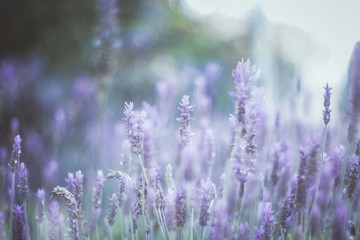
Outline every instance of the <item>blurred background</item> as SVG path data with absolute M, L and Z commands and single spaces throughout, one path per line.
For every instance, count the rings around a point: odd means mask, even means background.
M 10 1 L 2 0 L 0 6 L 0 125 L 1 166 L 6 166 L 13 137 L 19 132 L 23 138 L 23 160 L 29 167 L 34 187 L 39 187 L 43 176 L 57 168 L 64 169 L 54 180 L 63 179 L 67 171 L 73 171 L 90 165 L 98 168 L 100 159 L 107 159 L 107 167 L 117 168 L 120 157 L 121 141 L 124 137 L 123 108 L 125 101 L 133 101 L 138 109 L 144 101 L 153 104 L 165 98 L 174 110 L 174 116 L 167 116 L 175 120 L 176 105 L 184 94 L 191 95 L 190 100 L 200 92 L 202 79 L 206 80 L 206 94 L 211 98 L 211 112 L 225 119 L 232 110 L 231 100 L 226 93 L 233 90 L 231 71 L 242 58 L 249 58 L 262 72 L 258 85 L 264 88 L 264 97 L 269 114 L 268 121 L 275 122 L 276 112 L 284 112 L 297 106 L 301 109 L 297 117 L 318 125 L 322 123 L 321 116 L 323 87 L 328 81 L 334 89 L 332 107 L 345 115 L 349 108 L 347 84 L 347 68 L 354 45 L 360 38 L 358 29 L 360 2 L 355 0 L 341 1 L 310 0 L 291 2 L 285 0 L 257 1 L 153 0 L 120 0 L 59 1 L 37 0 L 24 2 L 17 0 Z M 342 118 L 334 113 L 333 118 Z

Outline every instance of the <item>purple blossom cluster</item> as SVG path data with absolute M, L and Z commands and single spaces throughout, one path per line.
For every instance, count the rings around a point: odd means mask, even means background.
M 351 107 L 347 137 L 343 125 L 336 119 L 347 119 L 332 106 L 332 93 L 337 94 L 338 90 L 327 83 L 324 88 L 323 111 L 319 111 L 318 122 L 310 124 L 299 117 L 295 104 L 288 115 L 279 110 L 275 112 L 264 100 L 259 72 L 249 59 L 238 61 L 232 72 L 234 91 L 227 94 L 234 107 L 228 119 L 222 116 L 226 108 L 217 113 L 214 106 L 216 100 L 210 90 L 210 86 L 219 72 L 218 68 L 188 73 L 193 79 L 193 106 L 188 95 L 183 95 L 183 90 L 172 80 L 160 81 L 155 88 L 155 100 L 153 104 L 144 102 L 136 110 L 133 102 L 125 102 L 123 113 L 107 110 L 107 96 L 116 63 L 113 51 L 120 47 L 119 36 L 120 26 L 117 20 L 118 9 L 116 0 L 99 0 L 100 23 L 97 29 L 98 37 L 96 47 L 98 54 L 94 62 L 101 106 L 98 124 L 88 126 L 88 135 L 79 137 L 79 141 L 85 141 L 86 148 L 77 150 L 79 161 L 90 155 L 98 160 L 93 162 L 89 160 L 84 168 L 78 168 L 78 158 L 72 164 L 65 167 L 58 154 L 67 135 L 77 135 L 76 130 L 67 130 L 67 125 L 76 125 L 77 117 L 86 117 L 73 105 L 68 114 L 61 106 L 55 111 L 51 136 L 43 136 L 52 142 L 51 149 L 42 154 L 49 159 L 42 165 L 40 176 L 34 176 L 32 170 L 39 167 L 27 159 L 32 149 L 43 149 L 47 145 L 42 145 L 38 135 L 24 131 L 24 143 L 18 132 L 22 133 L 20 125 L 24 120 L 15 118 L 10 122 L 12 145 L 11 151 L 5 147 L 0 148 L 0 170 L 2 181 L 0 200 L 0 239 L 48 239 L 52 240 L 117 239 L 168 239 L 213 240 L 228 239 L 232 240 L 341 239 L 360 239 L 360 139 L 357 132 L 360 109 L 360 43 L 356 44 L 349 70 L 349 77 L 351 88 Z M 76 101 L 84 101 L 94 94 L 96 88 L 83 79 L 78 80 L 73 90 L 75 95 L 79 95 Z M 276 123 L 269 125 L 273 116 Z M 284 125 L 279 119 L 284 115 Z M 125 116 L 121 121 L 120 113 Z M 112 147 L 115 153 L 108 151 Z

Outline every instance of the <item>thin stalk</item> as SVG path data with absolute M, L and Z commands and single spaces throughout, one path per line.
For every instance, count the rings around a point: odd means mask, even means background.
M 170 234 L 168 229 L 165 223 L 166 223 L 165 219 L 165 215 L 162 209 L 160 209 L 160 219 L 161 217 L 164 224 L 165 231 L 170 238 Z
M 144 175 L 146 183 L 147 185 L 149 182 L 149 181 L 147 177 L 145 168 L 143 164 L 142 157 L 141 159 L 141 154 L 138 154 L 139 161 Z
M 165 230 L 164 230 L 162 221 L 160 219 L 158 210 L 155 205 L 155 202 L 154 205 L 156 213 L 157 220 L 159 224 L 160 228 L 162 234 L 164 239 L 166 239 Z
M 131 233 L 130 231 L 131 240 L 134 240 L 134 231 L 133 220 L 131 216 L 130 221 L 130 227 L 131 225 L 130 229 Z
M 308 212 L 309 217 L 311 214 L 312 208 L 314 203 L 317 204 L 318 202 L 317 193 L 319 192 L 320 188 L 320 182 L 322 177 L 324 164 L 325 163 L 325 159 L 324 158 L 326 145 L 327 135 L 327 125 L 325 125 L 324 135 L 324 139 L 322 151 L 321 160 L 320 176 L 317 180 L 316 184 L 318 185 L 316 188 L 313 200 L 311 201 Z M 307 225 L 306 223 L 306 230 L 305 235 L 309 228 L 310 220 Z
M 12 180 L 11 187 L 12 185 L 11 195 L 10 210 L 9 229 L 9 234 L 10 238 L 8 239 L 12 239 L 13 231 L 13 207 L 15 192 L 15 173 L 12 173 Z
M 98 225 L 96 222 L 95 231 L 96 235 L 96 239 L 99 240 L 99 234 Z
M 239 192 L 239 196 L 238 196 L 239 198 L 237 204 L 238 215 L 240 216 L 240 214 L 242 202 L 243 197 L 244 193 L 244 187 L 245 183 L 241 181 L 240 184 Z
M 113 231 L 112 226 L 109 225 L 109 232 L 110 240 L 113 240 Z
M 206 227 L 202 227 L 201 234 L 201 240 L 203 240 L 205 228 Z
M 25 219 L 26 235 L 26 239 L 31 239 L 29 231 L 28 221 L 27 210 L 27 202 L 25 199 L 24 204 L 24 215 Z
M 123 217 L 122 208 L 120 208 L 119 211 L 120 211 L 119 214 L 120 230 L 120 239 L 123 239 L 123 236 L 122 238 L 124 228 L 123 227 Z
M 193 240 L 193 233 L 194 219 L 194 210 L 192 207 L 191 214 L 191 221 L 190 236 L 190 240 Z

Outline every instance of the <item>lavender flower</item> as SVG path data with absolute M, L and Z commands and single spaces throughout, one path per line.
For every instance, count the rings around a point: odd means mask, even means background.
M 151 172 L 152 186 L 155 192 L 155 198 L 156 208 L 161 209 L 163 208 L 164 204 L 164 193 L 161 184 L 160 178 L 161 174 L 160 171 L 160 167 L 155 163 L 153 163 L 153 165 L 151 169 L 152 170 Z
M 118 178 L 119 190 L 117 193 L 118 202 L 118 206 L 120 209 L 123 205 L 124 201 L 124 197 L 126 185 L 125 178 L 124 176 L 121 176 Z
M 256 226 L 254 229 L 255 229 L 255 236 L 254 240 L 262 240 L 264 236 L 265 230 L 263 226 L 261 226 L 259 230 Z
M 236 111 L 235 115 L 238 123 L 244 125 L 246 122 L 246 109 L 248 108 L 247 103 L 251 100 L 252 96 L 253 86 L 253 82 L 258 78 L 258 74 L 256 72 L 256 66 L 252 65 L 249 59 L 245 62 L 243 58 L 242 61 L 237 63 L 236 68 L 232 71 L 232 75 L 234 79 L 234 84 L 236 88 L 236 93 L 230 92 L 229 94 L 236 102 Z
M 332 238 L 333 240 L 338 239 L 345 239 L 345 233 L 346 215 L 346 208 L 339 203 L 336 206 L 333 218 L 332 225 L 332 230 L 333 230 L 332 234 Z
M 360 156 L 360 138 L 359 138 L 356 144 L 356 148 L 355 153 L 356 155 Z
M 251 66 L 249 58 L 245 63 L 243 58 L 242 61 L 237 64 L 236 69 L 233 70 L 232 75 L 234 79 L 234 84 L 237 92 L 230 92 L 229 95 L 235 100 L 236 104 L 234 115 L 230 117 L 233 127 L 234 134 L 233 141 L 233 149 L 230 157 L 234 159 L 232 168 L 235 176 L 241 183 L 242 186 L 254 174 L 254 166 L 257 155 L 257 149 L 254 141 L 256 134 L 255 130 L 258 119 L 258 114 L 257 106 L 259 102 L 254 92 L 255 89 L 253 85 L 254 82 L 258 77 L 255 66 Z
M 239 238 L 239 240 L 249 240 L 250 238 L 250 231 L 249 224 L 246 222 L 242 223 L 240 223 L 240 226 L 239 226 L 241 234 Z
M 26 230 L 24 215 L 24 211 L 22 210 L 22 206 L 16 205 L 14 205 L 13 214 L 14 212 L 13 221 L 14 219 L 13 232 L 13 239 L 25 240 L 27 235 Z
M 308 154 L 308 161 L 306 173 L 306 181 L 308 186 L 306 187 L 310 188 L 316 184 L 319 165 L 318 152 L 320 145 L 316 143 L 313 143 L 310 148 Z
M 141 192 L 137 189 L 135 189 L 136 197 L 135 195 L 135 200 L 133 203 L 132 211 L 131 214 L 131 218 L 133 218 L 129 221 L 132 221 L 129 227 L 130 232 L 135 233 L 138 227 L 138 221 L 140 217 L 142 214 L 142 210 L 143 206 L 142 201 L 142 196 Z M 131 231 L 131 227 L 132 227 L 132 231 Z
M 98 170 L 97 173 L 95 186 L 93 189 L 93 193 L 92 197 L 93 205 L 94 209 L 97 209 L 101 207 L 102 198 L 104 185 L 105 178 L 104 177 L 103 172 L 102 170 Z
M 186 196 L 184 191 L 182 190 L 178 190 L 176 194 L 175 206 L 176 212 L 176 218 L 175 216 L 176 221 L 175 226 L 176 226 L 175 230 L 178 231 L 179 231 L 184 227 L 186 219 Z
M 298 212 L 305 206 L 307 197 L 308 190 L 315 184 L 317 176 L 318 166 L 318 159 L 317 157 L 319 145 L 317 144 L 313 144 L 310 149 L 300 150 L 300 162 L 298 172 L 297 181 L 296 204 L 296 208 Z
M 226 202 L 223 198 L 222 200 L 217 201 L 214 206 L 213 217 L 212 223 L 211 223 L 209 231 L 209 239 L 211 240 L 224 239 L 228 239 L 230 234 L 230 230 L 229 225 L 227 221 L 226 206 Z
M 264 239 L 269 240 L 270 240 L 272 235 L 273 221 L 273 213 L 272 206 L 271 202 L 266 202 L 264 203 L 263 212 L 263 216 L 262 218 L 264 230 Z
M 357 189 L 359 174 L 360 171 L 359 166 L 359 158 L 358 156 L 354 154 L 351 158 L 347 176 L 347 194 L 349 199 L 351 199 L 353 195 L 355 190 Z
M 115 221 L 115 219 L 117 207 L 116 205 L 118 200 L 117 195 L 114 193 L 110 199 L 109 197 L 110 202 L 109 205 L 107 218 L 108 224 L 112 227 L 114 225 Z
M 296 202 L 296 207 L 299 212 L 301 209 L 305 204 L 307 195 L 305 177 L 307 161 L 307 156 L 304 150 L 300 150 L 300 162 L 298 171 L 297 182 Z
M 181 117 L 176 119 L 181 125 L 179 129 L 178 138 L 179 144 L 184 147 L 188 146 L 191 142 L 191 139 L 194 134 L 190 128 L 190 124 L 193 119 L 190 114 L 193 110 L 193 106 L 190 105 L 189 100 L 189 96 L 185 95 L 184 95 L 180 104 L 180 108 L 179 106 L 178 109 L 181 113 Z
M 358 124 L 360 109 L 360 54 L 360 42 L 356 42 L 352 55 L 351 63 L 350 63 L 348 76 L 351 87 L 351 99 L 352 107 L 350 121 L 348 129 L 348 140 L 349 142 L 353 142 L 356 132 L 357 134 L 358 129 L 357 124 Z
M 81 208 L 83 199 L 83 178 L 84 176 L 80 169 L 79 170 L 75 172 L 75 176 L 73 173 L 68 173 L 68 177 L 64 180 L 67 182 L 67 189 L 74 195 L 76 202 L 78 208 Z
M 21 143 L 22 139 L 21 139 L 20 135 L 16 135 L 15 139 L 14 137 L 14 142 L 12 152 L 11 154 L 9 166 L 12 172 L 13 173 L 14 173 L 18 170 L 20 163 L 21 147 Z
M 205 181 L 201 179 L 201 187 L 199 191 L 200 195 L 201 203 L 200 211 L 199 224 L 203 227 L 207 226 L 209 220 L 210 214 L 210 205 L 211 201 L 213 201 L 215 197 L 215 185 L 216 184 L 212 183 L 209 179 Z
M 50 198 L 52 200 L 54 196 L 59 196 L 63 198 L 67 201 L 67 205 L 69 216 L 70 235 L 72 240 L 77 240 L 81 237 L 80 233 L 85 237 L 89 236 L 88 235 L 88 231 L 85 226 L 86 226 L 86 221 L 84 217 L 84 212 L 82 211 L 81 204 L 79 206 L 77 200 L 73 194 L 68 190 L 65 188 L 57 186 L 53 189 L 52 194 Z
M 45 214 L 44 212 L 45 208 L 45 191 L 42 189 L 38 189 L 36 194 L 35 194 L 37 202 L 37 211 L 36 220 L 40 223 L 44 220 Z
M 129 103 L 125 103 L 125 106 L 124 115 L 127 116 L 123 119 L 126 121 L 126 125 L 127 139 L 130 142 L 133 153 L 137 155 L 141 154 L 143 150 L 143 141 L 144 135 L 143 124 L 145 116 L 145 112 L 138 113 L 133 110 L 133 104 L 134 103 L 130 102 Z
M 65 231 L 64 217 L 60 212 L 60 207 L 57 201 L 54 200 L 50 202 L 47 217 L 49 221 L 48 234 L 48 236 L 49 240 L 64 240 L 65 238 L 65 234 L 64 229 Z
M 329 123 L 330 119 L 330 115 L 331 111 L 330 107 L 331 89 L 333 88 L 329 87 L 328 82 L 324 88 L 325 89 L 324 98 L 324 103 L 323 118 L 324 124 L 327 125 Z
M 247 182 L 254 174 L 255 170 L 255 163 L 253 159 L 249 157 L 250 158 L 243 156 L 246 154 L 242 154 L 242 152 L 241 148 L 238 148 L 235 153 L 234 158 L 233 166 L 232 167 L 235 178 L 240 182 L 243 183 Z
M 340 184 L 342 171 L 343 165 L 343 161 L 345 157 L 346 153 L 346 150 L 344 146 L 342 144 L 335 149 L 333 154 L 331 155 L 329 160 L 332 166 L 332 174 L 334 177 L 334 186 L 335 188 Z
M 18 187 L 22 201 L 24 202 L 29 198 L 30 194 L 30 190 L 28 182 L 28 179 L 29 175 L 28 170 L 25 164 L 22 162 L 19 167 L 18 173 L 18 177 L 19 181 Z
M 284 230 L 286 233 L 288 229 L 287 226 L 287 221 L 290 216 L 291 216 L 293 211 L 295 207 L 296 188 L 296 186 L 297 185 L 293 186 L 291 191 L 289 195 L 285 198 L 279 217 L 279 221 L 280 225 Z

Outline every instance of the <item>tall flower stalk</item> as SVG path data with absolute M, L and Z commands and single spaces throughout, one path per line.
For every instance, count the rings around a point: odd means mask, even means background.
M 175 119 L 181 124 L 179 129 L 177 138 L 179 143 L 177 156 L 176 158 L 176 162 L 177 166 L 179 166 L 181 162 L 181 158 L 184 148 L 190 145 L 192 141 L 192 137 L 194 134 L 191 129 L 190 125 L 193 119 L 190 114 L 193 112 L 193 107 L 191 104 L 190 106 L 189 97 L 190 96 L 184 95 L 180 103 L 180 107 L 178 107 L 178 109 L 181 113 L 180 118 Z
M 13 220 L 13 208 L 15 193 L 15 175 L 18 170 L 20 164 L 21 148 L 21 144 L 22 140 L 20 136 L 21 135 L 16 135 L 14 139 L 14 142 L 12 151 L 9 164 L 10 169 L 12 174 L 11 185 L 11 192 L 10 211 L 10 220 L 9 218 L 10 225 L 9 230 L 10 228 L 10 240 L 12 237 L 12 232 L 13 226 L 12 228 Z
M 324 134 L 324 141 L 322 155 L 322 166 L 324 163 L 324 155 L 326 146 L 327 132 L 327 127 L 330 120 L 330 115 L 331 111 L 330 106 L 331 92 L 332 88 L 330 86 L 329 88 L 328 82 L 324 88 L 325 91 L 324 96 L 324 102 L 323 119 L 325 127 Z
M 237 210 L 240 211 L 241 203 L 243 197 L 245 184 L 252 176 L 254 172 L 254 166 L 257 155 L 257 150 L 254 142 L 256 134 L 256 124 L 258 121 L 258 111 L 257 109 L 258 99 L 256 99 L 254 82 L 258 79 L 259 75 L 256 71 L 256 67 L 252 65 L 249 59 L 245 62 L 243 58 L 242 61 L 237 63 L 236 67 L 232 72 L 236 92 L 230 92 L 229 95 L 235 102 L 235 109 L 234 114 L 229 117 L 233 128 L 234 135 L 230 157 L 230 161 L 227 162 L 227 178 L 225 188 L 225 197 L 228 193 L 230 172 L 228 168 L 232 167 L 233 173 L 236 178 L 240 183 L 240 185 Z
M 27 201 L 30 195 L 30 190 L 28 182 L 28 179 L 29 175 L 28 170 L 25 164 L 22 162 L 19 167 L 18 172 L 18 177 L 19 181 L 18 188 L 22 202 L 23 202 L 24 213 L 24 217 L 25 223 L 26 233 L 27 239 L 30 239 L 30 232 L 28 223 L 27 206 Z

